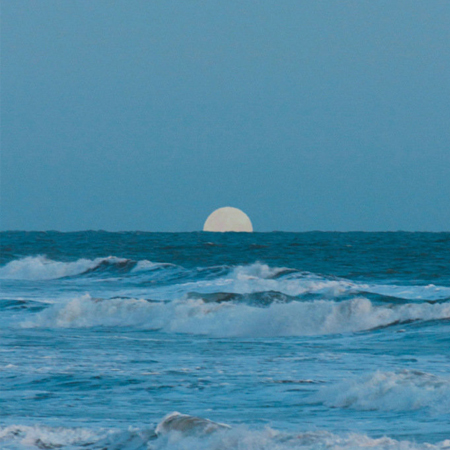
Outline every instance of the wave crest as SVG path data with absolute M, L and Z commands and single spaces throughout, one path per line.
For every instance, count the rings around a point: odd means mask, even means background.
M 111 256 L 104 258 L 97 258 L 93 260 L 87 259 L 82 259 L 72 262 L 61 262 L 48 259 L 44 256 L 39 256 L 31 257 L 32 256 L 13 261 L 0 268 L 0 279 L 31 280 L 48 280 L 74 276 L 89 272 L 102 266 L 118 264 L 122 265 L 130 260 Z

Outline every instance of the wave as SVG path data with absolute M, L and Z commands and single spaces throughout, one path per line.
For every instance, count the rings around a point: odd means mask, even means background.
M 450 408 L 450 378 L 441 377 L 428 373 L 415 370 L 402 370 L 397 372 L 383 372 L 379 371 L 361 376 L 357 378 L 343 381 L 335 385 L 321 389 L 315 399 L 324 403 L 326 406 L 362 410 L 405 411 L 427 408 L 437 411 L 448 412 Z
M 230 429 L 231 427 L 225 424 L 212 421 L 211 420 L 179 413 L 180 412 L 174 412 L 165 416 L 155 429 L 156 436 L 160 436 L 175 431 L 185 434 L 208 434 L 222 430 Z
M 30 300 L 26 299 L 0 299 L 0 311 L 6 311 L 10 310 L 15 311 L 13 310 L 19 311 L 26 310 L 30 312 L 36 311 L 40 311 L 46 308 L 43 303 Z
M 443 286 L 410 286 L 358 284 L 348 280 L 285 268 L 272 268 L 264 264 L 256 263 L 250 265 L 233 267 L 221 266 L 206 268 L 197 268 L 195 272 L 185 273 L 176 280 L 176 284 L 172 284 L 161 290 L 152 290 L 149 294 L 160 300 L 178 298 L 185 293 L 203 297 L 234 297 L 265 293 L 269 296 L 278 295 L 283 302 L 288 299 L 309 300 L 316 298 L 325 299 L 346 299 L 356 296 L 368 296 L 380 302 L 388 303 L 395 302 L 416 301 L 420 302 L 425 301 L 436 302 L 450 299 L 450 288 Z M 163 277 L 157 281 L 164 281 Z
M 152 302 L 142 299 L 125 298 L 97 299 L 84 295 L 63 304 L 54 304 L 43 311 L 34 315 L 32 319 L 21 323 L 25 327 L 133 327 L 171 332 L 208 335 L 218 337 L 254 337 L 318 335 L 364 331 L 406 322 L 450 319 L 450 303 L 437 304 L 417 303 L 397 305 L 376 305 L 366 298 L 356 298 L 339 302 L 326 300 L 304 301 L 292 301 L 288 303 L 273 303 L 265 307 L 233 302 L 206 302 L 201 299 L 186 298 L 169 302 Z
M 0 279 L 25 280 L 53 280 L 68 277 L 82 276 L 87 277 L 113 277 L 128 278 L 138 287 L 150 289 L 149 295 L 155 292 L 155 299 L 173 299 L 192 292 L 202 294 L 224 293 L 237 294 L 250 294 L 264 292 L 275 292 L 291 298 L 307 299 L 311 297 L 326 299 L 344 298 L 357 295 L 364 296 L 373 296 L 381 301 L 444 301 L 450 298 L 450 287 L 429 285 L 425 286 L 404 286 L 381 284 L 368 284 L 356 283 L 348 280 L 285 268 L 271 267 L 265 264 L 257 263 L 244 266 L 231 267 L 227 266 L 200 267 L 190 270 L 173 264 L 153 262 L 146 260 L 137 261 L 113 256 L 93 259 L 82 259 L 72 262 L 62 262 L 49 259 L 44 256 L 33 256 L 12 261 L 0 268 Z
M 38 280 L 48 280 L 74 276 L 87 273 L 94 270 L 102 267 L 115 265 L 120 267 L 129 262 L 129 260 L 112 256 L 104 258 L 97 258 L 93 260 L 87 259 L 82 259 L 72 262 L 61 262 L 48 259 L 44 256 L 36 256 L 34 257 L 27 257 L 13 261 L 0 268 L 0 279 L 29 280 L 37 281 Z
M 168 272 L 180 271 L 181 268 L 169 263 L 156 263 L 146 260 L 136 261 L 129 259 L 112 256 L 90 259 L 81 259 L 71 262 L 64 262 L 51 260 L 44 256 L 27 257 L 12 261 L 0 268 L 0 279 L 40 281 L 52 280 L 83 275 L 124 275 L 128 274 L 139 275 L 145 273 L 156 272 L 162 270 Z
M 449 449 L 450 439 L 435 444 L 396 440 L 388 437 L 374 438 L 355 433 L 339 435 L 323 431 L 289 433 L 272 429 L 268 427 L 262 430 L 254 429 L 241 425 L 233 427 L 197 417 L 174 413 L 165 417 L 154 429 L 150 428 L 140 429 L 130 427 L 128 430 L 113 430 L 77 428 L 14 425 L 0 428 L 0 443 L 10 449 L 23 450 L 28 449 L 57 449 L 82 448 L 93 450 L 181 450 L 189 449 L 206 450 L 240 449 L 267 450 L 311 450 L 321 449 L 336 450 L 345 448 L 357 450 L 369 448 L 373 450 L 440 450 Z
M 233 292 L 243 294 L 268 291 L 278 292 L 293 297 L 297 297 L 311 294 L 320 295 L 326 297 L 337 297 L 346 293 L 353 289 L 354 284 L 347 280 L 330 277 L 284 268 L 272 268 L 268 265 L 257 263 L 246 266 L 238 266 L 232 269 L 229 274 L 221 280 L 221 286 L 229 285 Z

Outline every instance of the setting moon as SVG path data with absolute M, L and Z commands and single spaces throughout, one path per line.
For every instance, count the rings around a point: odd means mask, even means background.
M 223 207 L 216 210 L 210 214 L 204 224 L 203 231 L 214 232 L 252 232 L 253 230 L 252 224 L 248 216 L 242 210 L 232 207 Z

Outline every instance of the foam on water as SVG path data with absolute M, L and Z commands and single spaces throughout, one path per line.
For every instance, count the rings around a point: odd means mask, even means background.
M 95 431 L 85 428 L 76 428 L 50 427 L 37 425 L 33 426 L 21 425 L 12 425 L 5 427 L 0 427 L 0 444 L 1 448 L 11 450 L 34 449 L 45 449 L 72 448 L 79 445 L 87 445 L 105 438 L 107 434 L 103 430 Z
M 362 331 L 404 322 L 450 319 L 450 303 L 430 304 L 374 305 L 370 300 L 361 297 L 338 302 L 327 300 L 305 301 L 294 301 L 287 303 L 273 303 L 267 307 L 257 307 L 245 304 L 229 302 L 223 303 L 205 302 L 201 299 L 183 299 L 166 303 L 152 303 L 142 299 L 95 299 L 86 294 L 63 304 L 53 305 L 23 323 L 23 327 L 94 327 L 98 326 L 115 327 L 135 327 L 147 329 L 158 329 L 168 332 L 199 334 L 224 337 L 235 336 L 261 337 L 266 336 L 296 336 L 319 335 Z
M 206 436 L 184 436 L 175 432 L 156 440 L 148 446 L 148 450 L 226 450 L 231 449 L 242 450 L 352 450 L 370 449 L 375 450 L 443 450 L 449 448 L 450 441 L 445 441 L 435 444 L 419 444 L 407 441 L 400 441 L 386 437 L 375 439 L 359 434 L 352 434 L 340 436 L 325 432 L 302 432 L 295 434 L 282 433 L 270 428 L 260 431 L 255 431 L 242 427 L 228 431 L 222 431 Z
M 360 410 L 405 411 L 427 408 L 433 411 L 447 413 L 450 409 L 450 378 L 437 376 L 432 374 L 415 370 L 406 369 L 396 372 L 384 372 L 380 371 L 344 381 L 322 389 L 315 399 L 322 402 L 327 406 L 343 408 L 350 408 Z
M 42 426 L 26 426 L 16 425 L 0 428 L 0 443 L 3 448 L 11 450 L 40 449 L 68 449 L 82 448 L 96 450 L 221 450 L 229 449 L 244 450 L 317 450 L 323 449 L 332 450 L 357 450 L 361 449 L 384 450 L 442 450 L 450 448 L 450 439 L 435 444 L 400 441 L 387 437 L 371 438 L 363 434 L 353 434 L 338 435 L 323 431 L 288 433 L 269 428 L 256 430 L 243 426 L 230 427 L 204 419 L 173 413 L 165 417 L 154 430 L 150 428 L 144 429 L 129 428 L 128 430 L 97 430 L 82 428 L 54 428 Z M 167 425 L 180 417 L 184 421 L 182 427 L 171 428 Z

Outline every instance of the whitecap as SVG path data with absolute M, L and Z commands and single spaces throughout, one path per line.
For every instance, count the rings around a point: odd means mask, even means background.
M 31 256 L 12 261 L 0 268 L 0 279 L 31 280 L 49 280 L 78 275 L 93 269 L 101 264 L 106 262 L 111 264 L 125 262 L 126 259 L 111 256 L 104 258 L 97 258 L 93 260 L 87 259 L 82 259 L 72 262 L 62 262 L 49 259 L 44 256 L 41 255 L 37 256 Z
M 287 303 L 274 303 L 264 308 L 246 304 L 229 302 L 221 303 L 209 303 L 199 299 L 185 298 L 166 303 L 150 302 L 143 299 L 116 298 L 112 299 L 95 299 L 87 295 L 60 304 L 53 305 L 41 312 L 34 315 L 32 319 L 21 323 L 25 327 L 94 327 L 98 326 L 115 327 L 135 327 L 147 329 L 159 329 L 166 332 L 200 334 L 221 337 L 239 336 L 244 337 L 303 336 L 357 332 L 404 322 L 450 319 L 450 303 L 430 304 L 375 305 L 369 300 L 363 297 L 337 302 L 329 300 L 301 301 L 294 301 Z

